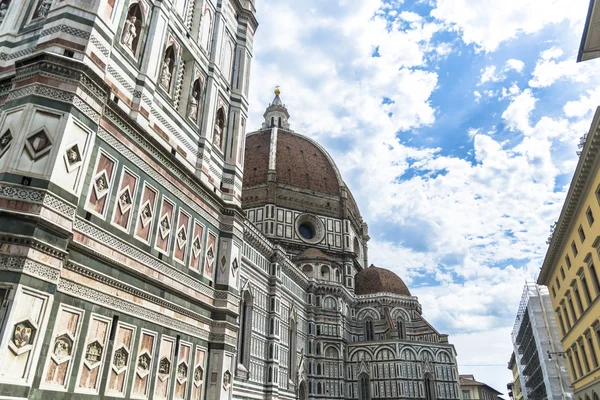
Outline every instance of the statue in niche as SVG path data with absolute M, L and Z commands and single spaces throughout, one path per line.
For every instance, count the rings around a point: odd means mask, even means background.
M 168 90 L 170 86 L 171 76 L 172 75 L 170 70 L 171 60 L 172 62 L 171 57 L 167 56 L 164 61 L 162 66 L 161 77 L 161 84 L 164 88 Z
M 1 5 L 0 3 L 0 27 L 6 15 L 8 10 L 8 6 L 6 3 L 2 3 Z
M 133 42 L 137 36 L 136 21 L 137 20 L 136 16 L 131 16 L 126 19 L 124 25 L 123 30 L 123 34 L 121 39 L 121 43 L 127 47 L 132 51 L 134 51 Z
M 33 19 L 41 19 L 46 18 L 52 4 L 52 0 L 41 0 L 41 1 L 33 16 Z
M 222 138 L 225 122 L 224 113 L 223 108 L 221 108 L 217 111 L 217 115 L 214 128 L 213 141 L 213 145 L 219 147 L 220 149 L 222 142 Z
M 197 120 L 198 116 L 199 98 L 199 94 L 197 90 L 194 90 L 194 91 L 190 100 L 189 118 L 195 121 Z

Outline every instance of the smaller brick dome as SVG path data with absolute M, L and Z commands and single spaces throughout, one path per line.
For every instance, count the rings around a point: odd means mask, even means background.
M 362 270 L 355 277 L 355 284 L 356 282 L 355 293 L 358 295 L 363 295 L 381 293 L 383 292 L 397 294 L 407 296 L 412 296 L 408 288 L 401 278 L 393 272 L 389 270 L 371 265 L 370 267 Z

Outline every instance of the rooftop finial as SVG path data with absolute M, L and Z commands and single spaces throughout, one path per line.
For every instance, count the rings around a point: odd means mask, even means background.
M 278 85 L 277 84 L 274 90 L 274 94 L 278 96 L 278 94 L 279 96 L 281 92 L 280 90 L 280 86 Z

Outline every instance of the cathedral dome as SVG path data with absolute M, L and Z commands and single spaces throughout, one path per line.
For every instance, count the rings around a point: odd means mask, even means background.
M 408 288 L 401 278 L 393 272 L 389 270 L 371 265 L 371 266 L 360 271 L 355 277 L 356 286 L 354 291 L 358 295 L 363 295 L 381 293 L 391 293 L 406 296 L 412 296 Z
M 280 97 L 280 90 L 276 89 L 274 98 L 267 108 L 264 115 L 265 120 L 260 130 L 248 134 L 246 138 L 244 166 L 242 208 L 253 208 L 272 204 L 310 214 L 353 219 L 360 227 L 363 221 L 355 201 L 332 158 L 324 148 L 315 141 L 290 129 L 288 112 Z

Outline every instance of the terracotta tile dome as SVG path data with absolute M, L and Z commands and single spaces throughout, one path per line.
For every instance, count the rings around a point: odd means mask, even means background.
M 362 270 L 355 277 L 355 293 L 358 295 L 363 295 L 381 293 L 383 292 L 397 294 L 407 296 L 412 296 L 408 288 L 401 278 L 391 271 L 383 268 L 379 268 L 372 265 L 370 267 Z

